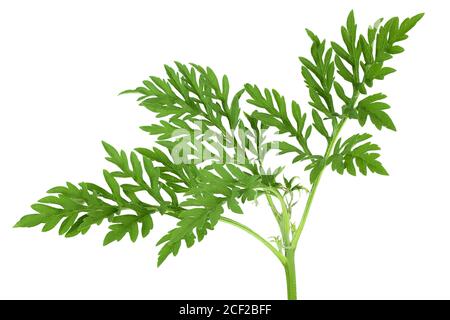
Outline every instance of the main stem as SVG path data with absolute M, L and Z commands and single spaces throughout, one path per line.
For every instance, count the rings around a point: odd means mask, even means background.
M 268 198 L 269 202 L 272 209 L 277 217 L 279 224 L 284 250 L 284 255 L 286 263 L 284 265 L 286 279 L 287 289 L 287 295 L 289 300 L 296 300 L 297 298 L 296 278 L 295 257 L 295 248 L 292 247 L 291 236 L 291 211 L 290 207 L 286 204 L 285 200 L 278 190 L 274 189 L 272 191 L 280 203 L 281 207 L 281 214 L 276 210 L 271 199 L 269 194 Z
M 285 268 L 286 280 L 287 292 L 288 300 L 297 300 L 297 293 L 296 278 L 295 257 L 295 250 L 293 249 L 286 249 L 285 255 L 286 257 L 286 263 Z
M 326 167 L 325 164 L 314 182 L 308 197 L 302 217 L 298 227 L 295 231 L 292 241 L 288 245 L 285 250 L 286 263 L 285 267 L 287 290 L 288 300 L 296 300 L 297 298 L 296 278 L 295 261 L 295 253 L 300 236 L 302 232 L 308 216 L 314 197 L 322 175 Z M 338 125 L 336 129 L 333 133 L 333 135 L 324 155 L 325 163 L 330 156 L 337 141 L 339 135 L 346 121 L 345 117 Z

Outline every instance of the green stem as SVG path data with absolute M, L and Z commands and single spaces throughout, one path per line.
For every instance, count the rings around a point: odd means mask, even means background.
M 302 232 L 308 216 L 314 197 L 322 175 L 326 166 L 320 171 L 320 172 L 313 185 L 305 206 L 304 212 L 301 220 L 299 225 L 294 234 L 292 241 L 288 245 L 285 250 L 286 263 L 285 268 L 288 300 L 296 300 L 297 298 L 296 278 L 295 261 L 295 252 L 300 236 Z M 341 130 L 347 120 L 344 118 L 338 125 L 327 148 L 325 153 L 324 160 L 326 162 L 330 155 L 336 143 Z M 283 213 L 287 215 L 284 211 Z
M 296 278 L 295 259 L 295 248 L 292 247 L 291 238 L 291 226 L 290 219 L 291 219 L 289 206 L 287 205 L 283 196 L 278 190 L 274 189 L 272 191 L 277 198 L 280 203 L 281 207 L 281 213 L 279 213 L 280 219 L 279 223 L 280 231 L 282 235 L 284 250 L 284 255 L 286 260 L 286 264 L 284 266 L 285 270 L 286 280 L 287 295 L 289 300 L 296 300 L 297 298 Z
M 246 232 L 254 237 L 258 240 L 265 246 L 271 250 L 284 266 L 285 266 L 287 262 L 286 259 L 277 249 L 261 236 L 257 233 L 248 227 L 236 221 L 229 218 L 224 217 L 220 217 L 220 221 L 227 223 L 236 227 Z
M 272 211 L 275 218 L 278 223 L 279 225 L 280 223 L 280 214 L 277 209 L 272 199 L 270 194 L 266 193 L 266 198 Z
M 295 250 L 291 248 L 286 250 L 286 258 L 287 262 L 285 266 L 286 280 L 287 292 L 288 300 L 296 300 L 297 298 L 296 274 L 295 263 Z
M 307 219 L 312 203 L 323 173 L 327 165 L 324 165 L 322 169 L 319 173 L 315 181 L 314 182 L 308 197 L 302 217 L 298 227 L 293 237 L 292 246 L 295 250 Z M 329 157 L 337 141 L 339 135 L 346 121 L 345 117 L 338 125 L 334 133 L 325 153 L 324 158 L 325 164 Z
M 283 197 L 278 190 L 274 188 L 270 188 L 266 194 L 266 197 L 273 213 L 278 223 L 285 247 L 290 246 L 290 214 L 287 206 L 285 202 Z M 280 203 L 281 208 L 281 212 L 278 211 L 271 197 L 272 195 L 276 197 Z
M 327 166 L 326 163 L 338 139 L 340 133 L 347 119 L 345 116 L 339 123 L 337 127 L 333 132 L 332 138 L 330 142 L 327 147 L 324 157 L 325 164 L 314 182 L 308 197 L 302 217 L 298 227 L 294 234 L 292 245 L 293 249 L 295 250 L 307 219 L 314 197 L 321 178 L 324 171 Z M 350 108 L 354 107 L 358 98 L 359 94 L 358 89 L 354 88 L 352 97 L 348 104 Z

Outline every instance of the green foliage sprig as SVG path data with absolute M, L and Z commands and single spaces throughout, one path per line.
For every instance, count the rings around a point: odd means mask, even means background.
M 102 142 L 108 159 L 115 167 L 114 171 L 104 171 L 105 188 L 93 183 L 68 184 L 50 189 L 48 195 L 31 206 L 34 212 L 21 218 L 15 227 L 34 227 L 43 224 L 42 231 L 46 232 L 58 227 L 60 236 L 71 237 L 87 233 L 93 226 L 108 222 L 109 230 L 104 239 L 104 246 L 128 236 L 134 242 L 139 236 L 146 237 L 153 228 L 153 214 L 171 216 L 177 220 L 176 226 L 157 242 L 160 247 L 158 265 L 162 264 L 169 255 L 177 255 L 183 243 L 189 247 L 200 241 L 220 222 L 231 224 L 253 236 L 273 252 L 286 270 L 288 299 L 296 299 L 295 252 L 322 174 L 327 166 L 340 174 L 375 173 L 383 175 L 389 174 L 380 161 L 379 146 L 371 141 L 372 135 L 365 133 L 356 133 L 348 137 L 342 137 L 341 132 L 346 122 L 356 120 L 363 128 L 369 121 L 378 129 L 397 130 L 388 112 L 390 108 L 383 93 L 368 93 L 376 80 L 381 80 L 396 70 L 387 65 L 392 57 L 404 51 L 398 43 L 408 38 L 408 33 L 423 16 L 423 13 L 401 21 L 396 17 L 384 22 L 380 18 L 362 34 L 358 34 L 354 15 L 351 11 L 345 24 L 341 29 L 341 43 L 322 40 L 310 30 L 306 30 L 311 42 L 311 58 L 300 57 L 302 75 L 309 92 L 310 114 L 296 101 L 289 101 L 276 90 L 264 89 L 248 83 L 239 91 L 231 93 L 227 75 L 220 77 L 210 68 L 194 64 L 188 65 L 176 62 L 174 66 L 165 66 L 166 77 L 162 78 L 151 76 L 140 87 L 122 92 L 138 95 L 139 104 L 155 114 L 160 121 L 140 128 L 155 138 L 160 148 L 138 148 L 130 153 L 118 150 L 108 143 Z M 248 201 L 255 202 L 261 196 L 267 200 L 280 231 L 270 242 L 250 228 L 226 216 L 225 213 L 243 214 L 242 204 Z M 280 154 L 291 154 L 293 163 L 302 163 L 305 171 L 309 171 L 309 187 L 304 187 L 298 177 L 282 177 L 283 167 L 268 169 L 264 163 L 265 153 L 274 149 Z M 300 193 L 308 194 L 300 221 L 296 224 L 293 213 L 294 206 L 298 203 Z M 319 153 L 309 140 L 312 135 L 320 136 L 326 144 L 325 150 Z M 265 133 L 267 129 L 276 131 L 276 139 L 270 142 Z M 243 96 L 248 105 L 243 106 Z

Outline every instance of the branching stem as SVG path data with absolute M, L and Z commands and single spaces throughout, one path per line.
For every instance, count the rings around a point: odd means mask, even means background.
M 259 234 L 243 224 L 236 221 L 232 219 L 226 217 L 222 217 L 221 216 L 220 221 L 227 223 L 236 227 L 246 232 L 254 237 L 258 240 L 265 246 L 270 249 L 285 267 L 286 264 L 286 258 L 269 242 L 261 236 Z
M 295 250 L 307 219 L 314 197 L 320 181 L 322 175 L 327 166 L 325 165 L 324 166 L 318 175 L 312 187 L 307 200 L 301 220 L 295 232 L 292 243 L 292 246 Z M 346 121 L 345 117 L 338 125 L 327 148 L 324 158 L 325 163 L 329 157 L 335 145 L 341 131 Z
M 314 197 L 320 181 L 322 175 L 327 166 L 327 161 L 331 154 L 336 143 L 338 139 L 342 129 L 346 122 L 347 118 L 344 117 L 338 124 L 333 132 L 331 140 L 327 147 L 324 157 L 325 164 L 314 182 L 308 197 L 301 220 L 294 234 L 292 245 L 294 252 L 297 247 L 299 239 L 304 228 Z M 357 89 L 354 89 L 352 97 L 348 105 L 348 106 L 353 109 L 359 96 L 359 93 Z

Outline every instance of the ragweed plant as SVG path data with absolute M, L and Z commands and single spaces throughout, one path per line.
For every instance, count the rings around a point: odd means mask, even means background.
M 253 236 L 273 253 L 285 270 L 288 299 L 297 299 L 295 253 L 324 170 L 328 167 L 340 174 L 365 175 L 369 172 L 388 175 L 380 161 L 379 146 L 371 141 L 371 134 L 357 133 L 350 136 L 341 136 L 341 130 L 348 121 L 357 121 L 362 128 L 370 122 L 378 129 L 396 130 L 394 124 L 387 112 L 390 107 L 383 93 L 369 92 L 376 81 L 396 71 L 387 63 L 393 56 L 405 51 L 398 43 L 408 38 L 408 33 L 424 15 L 420 14 L 401 21 L 396 17 L 384 22 L 380 18 L 362 34 L 358 34 L 353 11 L 341 29 L 341 44 L 334 42 L 328 43 L 306 29 L 311 42 L 311 58 L 300 57 L 302 75 L 309 92 L 310 111 L 308 115 L 297 101 L 289 101 L 276 90 L 262 89 L 249 83 L 231 95 L 228 76 L 218 77 L 212 69 L 193 64 L 187 65 L 176 62 L 174 67 L 165 66 L 166 78 L 151 76 L 138 88 L 123 93 L 137 94 L 140 105 L 153 112 L 160 121 L 140 128 L 155 137 L 159 147 L 135 149 L 131 154 L 118 150 L 108 143 L 102 142 L 108 159 L 115 167 L 114 171 L 104 170 L 105 188 L 93 183 L 85 182 L 54 187 L 48 191 L 48 195 L 31 206 L 35 212 L 21 218 L 15 227 L 33 227 L 43 224 L 42 231 L 50 231 L 59 225 L 59 234 L 68 238 L 87 233 L 93 226 L 108 223 L 110 229 L 104 239 L 104 245 L 122 240 L 127 234 L 133 243 L 139 236 L 146 237 L 153 229 L 153 215 L 158 214 L 176 219 L 176 226 L 157 242 L 160 247 L 158 265 L 162 264 L 170 255 L 176 256 L 183 244 L 188 248 L 200 241 L 219 223 L 227 223 Z M 260 197 L 265 198 L 272 212 L 280 234 L 270 239 L 266 239 L 250 228 L 232 219 L 231 215 L 243 214 L 242 203 L 255 201 Z M 284 177 L 282 167 L 269 169 L 265 166 L 264 155 L 274 149 L 280 154 L 290 154 L 298 169 L 309 173 L 309 180 L 304 183 L 296 177 Z M 313 134 L 322 138 L 326 145 L 323 151 L 308 142 Z M 302 215 L 295 215 L 300 192 L 307 194 Z M 267 129 L 276 134 L 269 135 Z

